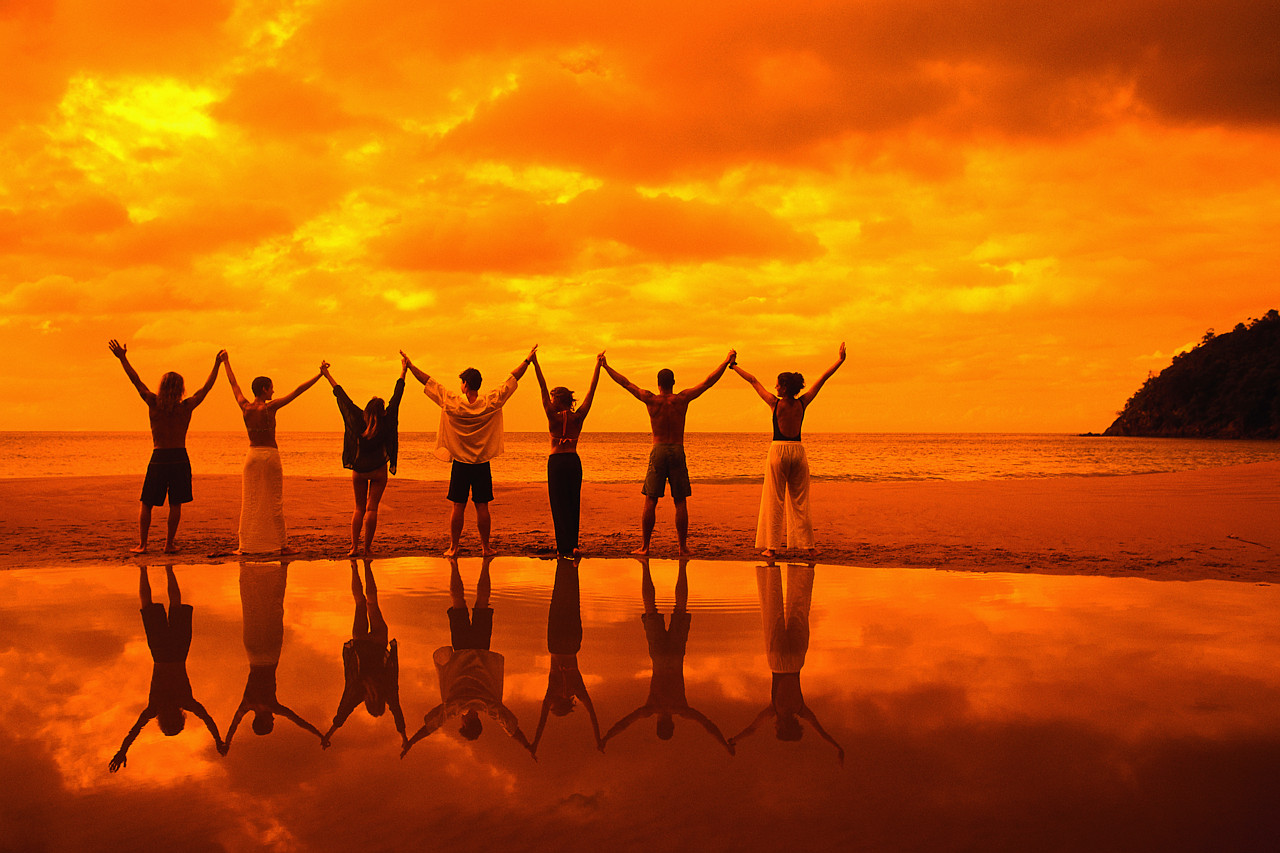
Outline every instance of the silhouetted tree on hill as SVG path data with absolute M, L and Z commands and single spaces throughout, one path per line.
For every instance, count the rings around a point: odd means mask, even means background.
M 1217 336 L 1209 329 L 1199 345 L 1174 357 L 1172 364 L 1157 376 L 1151 376 L 1131 398 L 1104 435 L 1118 436 L 1199 437 L 1210 438 L 1280 438 L 1280 313 L 1274 308 L 1261 318 L 1238 324 L 1231 332 Z

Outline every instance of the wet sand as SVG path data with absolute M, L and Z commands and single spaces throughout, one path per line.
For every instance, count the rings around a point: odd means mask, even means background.
M 967 482 L 813 483 L 814 527 L 822 553 L 818 561 L 825 565 L 894 566 L 960 570 L 1139 576 L 1165 580 L 1219 579 L 1259 582 L 1280 582 L 1280 462 L 1166 474 Z M 133 561 L 127 550 L 137 542 L 139 476 L 1 480 L 0 566 L 7 568 Z M 448 504 L 445 482 L 392 479 L 381 507 L 375 556 L 439 556 L 447 545 Z M 285 510 L 290 544 L 306 559 L 341 559 L 348 548 L 352 500 L 350 479 L 285 477 Z M 755 484 L 695 484 L 690 507 L 690 544 L 696 559 L 752 560 L 759 487 Z M 174 562 L 205 563 L 234 561 L 240 497 L 240 477 L 196 475 L 194 503 L 185 505 Z M 583 492 L 582 550 L 586 556 L 621 557 L 639 545 L 640 486 L 586 483 Z M 502 483 L 495 483 L 493 543 L 501 553 L 550 557 L 555 549 L 545 485 Z M 670 559 L 676 551 L 672 503 L 661 501 L 650 555 Z M 162 558 L 166 507 L 154 510 L 149 559 Z M 478 555 L 473 512 L 468 509 L 462 556 Z

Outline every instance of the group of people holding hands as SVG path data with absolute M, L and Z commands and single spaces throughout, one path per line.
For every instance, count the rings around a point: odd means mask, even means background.
M 583 468 L 576 449 L 596 392 L 601 370 L 646 406 L 654 440 L 643 485 L 642 543 L 632 554 L 648 556 L 658 503 L 670 484 L 680 556 L 687 556 L 689 476 L 683 443 L 688 406 L 731 369 L 751 385 L 772 412 L 773 439 L 767 461 L 755 543 L 768 558 L 784 547 L 815 553 L 809 498 L 809 468 L 800 433 L 807 407 L 847 357 L 841 343 L 838 358 L 807 390 L 801 373 L 780 372 L 773 392 L 738 364 L 734 350 L 701 383 L 677 392 L 673 371 L 664 368 L 657 373 L 657 392 L 643 389 L 609 365 L 604 352 L 598 354 L 587 393 L 580 402 L 566 386 L 549 387 L 537 359 L 537 346 L 494 388 L 482 393 L 482 374 L 472 366 L 460 373 L 458 391 L 451 390 L 415 365 L 402 350 L 400 375 L 389 401 L 375 396 L 361 409 L 332 376 L 328 362 L 321 361 L 318 373 L 278 399 L 271 378 L 259 375 L 250 383 L 252 398 L 244 396 L 225 349 L 218 353 L 206 382 L 188 398 L 181 374 L 164 373 L 157 392 L 152 392 L 129 362 L 126 346 L 113 339 L 108 344 L 148 408 L 154 448 L 142 489 L 137 554 L 147 551 L 152 508 L 169 503 L 165 552 L 173 552 L 183 504 L 192 500 L 192 477 L 185 441 L 193 410 L 207 397 L 222 367 L 242 412 L 250 447 L 244 464 L 238 551 L 243 554 L 293 554 L 286 541 L 283 511 L 283 474 L 276 439 L 276 412 L 324 378 L 331 384 L 344 425 L 342 465 L 352 471 L 354 502 L 349 556 L 371 555 L 381 497 L 397 465 L 399 412 L 408 373 L 422 384 L 425 395 L 441 408 L 434 455 L 452 464 L 447 498 L 452 504 L 447 557 L 459 554 L 467 501 L 473 502 L 482 555 L 492 556 L 490 502 L 494 499 L 490 461 L 503 453 L 503 409 L 531 364 L 538 380 L 551 443 L 547 469 L 548 492 L 559 556 L 577 557 Z

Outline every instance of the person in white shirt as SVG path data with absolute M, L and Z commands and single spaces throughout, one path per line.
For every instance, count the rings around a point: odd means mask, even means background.
M 488 504 L 493 498 L 490 460 L 503 453 L 503 423 L 501 409 L 516 389 L 518 381 L 524 375 L 537 349 L 536 344 L 526 357 L 496 389 L 480 395 L 481 373 L 474 368 L 468 368 L 458 375 L 461 381 L 460 393 L 450 391 L 416 366 L 402 350 L 402 356 L 413 374 L 424 386 L 424 393 L 441 408 L 435 455 L 442 460 L 452 462 L 448 499 L 453 503 L 450 524 L 450 548 L 444 553 L 450 557 L 458 555 L 466 503 L 469 495 L 475 505 L 477 524 L 483 555 L 490 556 L 495 553 L 489 543 L 491 520 Z

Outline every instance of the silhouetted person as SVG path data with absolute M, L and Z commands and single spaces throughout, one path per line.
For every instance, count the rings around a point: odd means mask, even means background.
M 800 676 L 809 644 L 809 615 L 814 577 L 813 566 L 788 565 L 785 601 L 780 567 L 771 563 L 757 568 L 757 582 L 766 646 L 767 659 L 772 672 L 771 701 L 745 729 L 729 740 L 732 745 L 753 733 L 767 719 L 773 718 L 776 737 L 784 741 L 799 741 L 803 734 L 802 722 L 808 723 L 822 738 L 836 748 L 838 761 L 843 764 L 844 750 L 822 727 L 816 716 L 806 703 L 802 694 Z
M 439 648 L 433 654 L 442 702 L 424 716 L 424 724 L 403 747 L 401 757 L 418 741 L 432 734 L 451 718 L 461 717 L 459 733 L 468 740 L 476 740 L 483 731 L 480 711 L 496 720 L 506 733 L 532 753 L 532 747 L 519 727 L 517 718 L 503 703 L 505 657 L 490 650 L 493 625 L 493 610 L 489 607 L 490 585 L 489 566 L 492 558 L 484 558 L 476 587 L 475 604 L 469 613 L 465 599 L 465 591 L 456 559 L 450 558 L 451 574 L 450 586 L 451 604 L 447 612 L 450 624 L 451 645 Z
M 688 516 L 686 498 L 692 493 L 683 444 L 688 405 L 718 381 L 735 356 L 731 349 L 722 364 L 699 385 L 674 393 L 674 373 L 665 367 L 656 374 L 659 390 L 656 394 L 640 388 L 608 365 L 607 359 L 601 363 L 612 379 L 646 405 L 650 420 L 653 438 L 648 468 L 642 489 L 645 499 L 642 515 L 642 546 L 631 553 L 641 556 L 648 556 L 658 500 L 664 496 L 667 481 L 671 486 L 680 556 L 690 555 L 687 545 Z
M 804 548 L 811 557 L 815 555 L 813 531 L 809 500 L 810 477 L 807 456 L 801 440 L 801 431 L 804 415 L 822 387 L 846 359 L 845 346 L 842 342 L 838 359 L 814 384 L 808 391 L 798 397 L 805 384 L 802 373 L 782 372 L 777 377 L 776 396 L 768 391 L 758 379 L 734 362 L 731 367 L 754 388 L 763 401 L 772 408 L 773 435 L 766 466 L 755 544 L 766 557 L 773 557 L 782 546 L 785 520 L 786 548 Z
M 153 669 L 147 704 L 109 764 L 109 770 L 114 773 L 126 764 L 127 751 L 148 721 L 154 718 L 162 732 L 171 738 L 184 730 L 187 709 L 196 714 L 206 725 L 220 754 L 225 754 L 227 746 L 222 740 L 215 722 L 201 703 L 194 698 L 186 666 L 186 661 L 192 639 L 192 607 L 182 603 L 180 589 L 172 566 L 166 566 L 169 608 L 167 615 L 164 605 L 153 602 L 147 567 L 140 567 L 140 593 L 141 614 L 147 641 L 153 660 Z
M 402 356 L 401 372 L 389 404 L 378 397 L 371 398 L 362 411 L 331 376 L 327 364 L 321 366 L 321 374 L 330 382 L 344 421 L 343 467 L 351 470 L 355 503 L 351 527 L 351 548 L 347 556 L 358 556 L 362 529 L 364 536 L 364 556 L 370 556 L 378 518 L 378 507 L 388 481 L 388 473 L 395 475 L 398 452 L 398 411 L 404 390 L 408 361 Z
M 243 640 L 249 664 L 249 670 L 242 700 L 233 717 L 226 738 L 228 749 L 237 727 L 248 712 L 253 711 L 252 730 L 259 736 L 270 734 L 275 728 L 275 715 L 279 714 L 303 729 L 324 740 L 319 730 L 278 700 L 276 675 L 282 651 L 284 631 L 284 602 L 287 585 L 287 563 L 255 563 L 241 562 L 239 578 L 243 621 Z
M 327 747 L 334 732 L 343 725 L 357 706 L 363 702 L 368 713 L 374 717 L 382 716 L 389 706 L 397 731 L 401 734 L 402 748 L 407 748 L 406 727 L 399 699 L 398 645 L 395 639 L 388 640 L 389 630 L 381 612 L 370 559 L 364 560 L 364 584 L 362 588 L 359 570 L 355 560 L 351 561 L 351 580 L 355 609 L 352 636 L 343 646 L 344 690 L 329 730 L 323 735 L 322 744 Z
M 674 732 L 674 716 L 680 716 L 695 721 L 732 754 L 733 748 L 713 722 L 687 703 L 684 678 L 684 661 L 691 617 L 687 610 L 688 591 L 687 560 L 680 559 L 675 590 L 675 603 L 668 625 L 656 608 L 656 594 L 647 558 L 641 558 L 642 578 L 643 622 L 651 661 L 651 678 L 648 698 L 644 704 L 614 724 L 603 738 L 602 746 L 637 720 L 645 717 L 656 716 L 656 733 L 661 740 L 669 740 Z
M 583 633 L 580 604 L 578 561 L 562 556 L 557 561 L 555 579 L 548 613 L 547 646 L 550 657 L 548 683 L 532 747 L 535 756 L 550 712 L 558 716 L 566 716 L 575 708 L 575 701 L 580 700 L 588 712 L 597 748 L 603 751 L 604 746 L 597 717 L 578 664 L 577 656 L 581 648 Z
M 548 389 L 535 353 L 532 358 L 541 393 L 543 407 L 548 419 L 552 447 L 547 466 L 547 482 L 558 556 L 571 557 L 578 554 L 581 493 L 583 470 L 577 451 L 578 441 L 596 390 L 604 354 L 598 354 L 589 388 L 580 406 L 575 409 L 573 392 L 562 386 Z
M 255 398 L 251 401 L 244 397 L 233 372 L 228 356 L 224 356 L 225 370 L 235 398 L 242 411 L 250 446 L 244 463 L 238 554 L 265 554 L 273 551 L 287 556 L 298 552 L 287 546 L 283 508 L 283 473 L 276 441 L 276 413 L 315 384 L 321 376 L 320 372 L 283 397 L 275 400 L 272 380 L 264 376 L 256 377 L 250 385 Z M 327 363 L 322 361 L 321 370 L 327 368 Z
M 483 555 L 490 556 L 495 553 L 489 546 L 491 523 L 489 504 L 493 499 L 492 479 L 490 461 L 502 453 L 504 436 L 502 408 L 516 389 L 518 381 L 525 373 L 537 349 L 536 344 L 527 356 L 498 388 L 482 396 L 480 392 L 482 376 L 476 368 L 468 368 L 459 375 L 461 393 L 451 392 L 414 365 L 405 353 L 401 351 L 410 371 L 424 386 L 424 393 L 441 408 L 435 454 L 440 460 L 452 462 L 448 500 L 452 502 L 450 525 L 450 548 L 444 553 L 451 557 L 458 554 L 466 504 L 469 495 L 475 506 L 478 532 Z
M 185 442 L 193 410 L 205 399 L 215 382 L 219 365 L 227 354 L 221 350 L 215 357 L 213 367 L 205 384 L 191 396 L 184 399 L 184 379 L 179 373 L 167 372 L 161 378 L 158 393 L 153 393 L 142 380 L 128 360 L 126 346 L 113 339 L 107 344 L 113 355 L 118 358 L 126 374 L 147 406 L 153 442 L 153 452 L 148 465 L 140 500 L 139 545 L 131 549 L 131 553 L 146 553 L 153 507 L 163 505 L 167 496 L 169 504 L 165 553 L 176 552 L 175 537 L 180 522 L 182 504 L 192 501 L 192 473 Z

